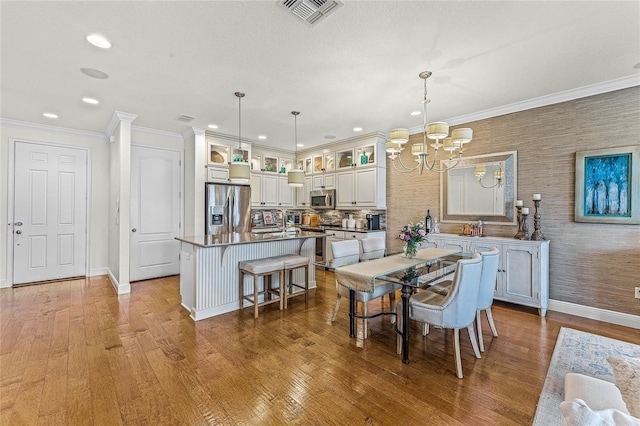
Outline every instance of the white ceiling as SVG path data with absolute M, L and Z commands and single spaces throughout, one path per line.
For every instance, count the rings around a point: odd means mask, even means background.
M 138 115 L 133 125 L 179 133 L 193 126 L 204 128 L 212 122 L 219 126 L 218 132 L 238 136 L 238 105 L 235 90 L 247 93 L 242 102 L 242 136 L 264 145 L 294 150 L 293 110 L 298 110 L 298 140 L 309 147 L 329 142 L 326 134 L 341 139 L 358 135 L 352 129 L 387 132 L 394 127 L 417 127 L 423 119 L 409 114 L 422 108 L 423 84 L 418 72 L 430 69 L 428 121 L 445 120 L 574 89 L 628 77 L 640 81 L 640 1 L 565 2 L 506 2 L 362 1 L 344 0 L 344 6 L 312 28 L 271 1 L 93 1 L 1 1 L 1 118 L 105 133 L 115 110 Z M 85 42 L 89 33 L 102 33 L 114 44 L 112 48 L 104 51 Z M 110 79 L 100 80 L 83 75 L 79 68 L 93 68 L 109 73 Z M 85 105 L 80 99 L 86 95 L 101 100 L 98 106 Z M 196 118 L 189 124 L 176 121 L 180 113 Z M 47 110 L 59 114 L 58 120 L 45 119 L 41 114 Z M 258 135 L 266 135 L 269 139 L 258 141 Z

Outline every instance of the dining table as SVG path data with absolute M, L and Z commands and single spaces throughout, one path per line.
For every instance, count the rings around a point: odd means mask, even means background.
M 350 337 L 355 338 L 355 319 L 373 318 L 382 315 L 396 315 L 396 313 L 383 311 L 375 314 L 366 316 L 357 314 L 355 292 L 359 291 L 372 293 L 377 285 L 392 283 L 402 286 L 401 290 L 402 306 L 402 329 L 398 329 L 396 320 L 396 333 L 400 334 L 402 339 L 402 359 L 403 363 L 409 363 L 409 300 L 412 294 L 419 289 L 428 287 L 445 279 L 455 272 L 457 260 L 471 256 L 458 250 L 428 247 L 418 250 L 415 256 L 409 257 L 402 253 L 382 257 L 375 259 L 363 261 L 356 255 L 319 262 L 318 265 L 334 272 L 337 284 L 349 288 L 349 307 Z

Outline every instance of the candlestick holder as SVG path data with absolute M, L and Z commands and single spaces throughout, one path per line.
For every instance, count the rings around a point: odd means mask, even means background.
M 527 221 L 529 213 L 522 212 L 524 213 L 521 214 L 522 218 L 522 233 L 519 238 L 521 240 L 528 240 L 530 239 L 529 230 L 529 226 Z
M 539 208 L 540 200 L 533 200 L 535 208 L 534 219 L 534 231 L 531 236 L 531 240 L 537 241 L 541 241 L 546 240 L 541 230 L 541 217 L 538 210 Z
M 522 206 L 516 206 L 517 212 L 517 216 L 518 230 L 517 232 L 514 236 L 515 239 L 522 239 L 521 237 L 523 233 L 523 228 L 522 217 L 523 219 L 522 210 Z

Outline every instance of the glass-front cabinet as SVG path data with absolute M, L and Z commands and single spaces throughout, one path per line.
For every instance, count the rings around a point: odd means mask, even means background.
M 335 171 L 335 152 L 329 152 L 327 153 L 317 154 L 312 157 L 313 168 L 312 173 L 318 173 Z
M 229 161 L 229 145 L 221 145 L 214 143 L 209 142 L 208 147 L 208 160 L 209 164 L 218 165 L 226 165 Z
M 212 138 L 207 141 L 207 161 L 210 166 L 228 166 L 228 162 L 243 160 L 241 161 L 249 162 L 251 158 L 251 144 L 247 143 L 242 143 L 239 148 L 238 143 L 229 143 L 227 144 Z
M 353 167 L 353 147 L 348 149 L 344 149 L 336 151 L 336 158 L 335 158 L 338 170 Z
M 251 158 L 251 168 L 253 172 L 260 171 L 270 173 L 275 173 L 286 174 L 292 167 L 294 161 L 290 158 L 280 157 L 267 154 L 258 153 L 254 153 Z
M 344 149 L 336 151 L 336 156 L 337 170 L 343 170 L 352 167 L 358 167 L 376 165 L 376 144 L 371 144 L 352 148 Z

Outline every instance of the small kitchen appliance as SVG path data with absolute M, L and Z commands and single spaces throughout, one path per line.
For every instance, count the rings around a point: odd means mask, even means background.
M 379 230 L 380 228 L 380 219 L 379 214 L 366 214 L 367 226 L 368 230 Z

